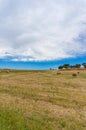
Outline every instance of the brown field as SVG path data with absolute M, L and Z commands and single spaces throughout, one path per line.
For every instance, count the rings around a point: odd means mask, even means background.
M 0 73 L 0 130 L 86 130 L 86 71 L 84 70 L 61 71 L 61 74 L 57 75 L 57 71 L 56 70 L 44 71 L 27 71 L 7 70 L 1 70 Z M 75 77 L 71 76 L 75 71 L 76 73 L 79 71 L 80 73 Z

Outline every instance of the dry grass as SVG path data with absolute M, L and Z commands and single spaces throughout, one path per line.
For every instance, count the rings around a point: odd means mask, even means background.
M 77 73 L 77 70 L 73 71 L 62 71 L 60 75 L 55 74 L 58 72 L 54 71 L 14 71 L 10 70 L 9 72 L 6 72 L 6 70 L 0 72 L 0 116 L 1 114 L 0 123 L 0 130 L 86 130 L 86 71 L 80 71 L 80 72 L 77 77 L 72 77 L 72 73 L 76 71 Z M 17 115 L 20 122 L 18 124 L 18 120 L 16 119 Z M 7 120 L 11 121 L 9 123 Z M 8 116 L 9 116 L 9 120 L 7 117 Z M 6 125 L 6 127 L 2 127 Z

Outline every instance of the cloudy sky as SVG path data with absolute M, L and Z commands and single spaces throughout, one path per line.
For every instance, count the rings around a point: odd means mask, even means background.
M 0 0 L 0 60 L 6 61 L 11 63 L 12 62 L 44 62 L 57 61 L 67 59 L 82 57 L 86 60 L 86 8 L 86 0 L 13 0 L 15 1 L 9 0 Z

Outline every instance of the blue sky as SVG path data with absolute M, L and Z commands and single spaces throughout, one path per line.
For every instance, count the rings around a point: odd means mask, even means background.
M 32 0 L 14 0 L 16 1 L 8 0 L 0 0 L 0 67 L 3 68 L 27 69 L 41 69 L 58 68 L 56 67 L 62 64 L 67 63 L 73 64 L 86 62 L 86 0 Z
M 50 68 L 55 69 L 59 68 L 57 67 L 59 66 L 67 63 L 71 65 L 77 64 L 81 64 L 82 66 L 82 63 L 86 63 L 86 55 L 83 56 L 72 58 L 58 60 L 48 61 L 24 61 L 26 62 L 20 61 L 16 61 L 18 62 L 7 60 L 2 60 L 1 58 L 0 62 L 1 60 L 0 64 L 0 68 L 6 68 L 19 69 L 30 70 L 28 69 L 33 70 L 47 70 L 48 69 L 49 71 Z

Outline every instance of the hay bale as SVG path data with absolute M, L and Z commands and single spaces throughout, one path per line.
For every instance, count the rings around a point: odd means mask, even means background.
M 6 69 L 6 73 L 9 73 L 11 71 L 7 70 Z
M 78 75 L 80 72 L 77 72 Z
M 73 73 L 72 76 L 75 77 L 77 76 L 77 73 Z
M 61 72 L 57 72 L 57 75 L 61 75 Z

